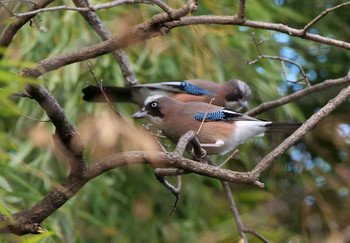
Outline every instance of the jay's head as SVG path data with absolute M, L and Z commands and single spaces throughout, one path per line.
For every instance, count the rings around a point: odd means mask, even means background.
M 144 101 L 144 105 L 142 109 L 131 116 L 132 118 L 136 119 L 140 118 L 144 118 L 148 121 L 156 125 L 161 123 L 164 116 L 167 112 L 167 111 L 172 104 L 170 103 L 176 102 L 176 101 L 168 97 L 160 95 L 153 95 L 155 96 L 150 96 Z
M 224 84 L 225 89 L 227 92 L 225 97 L 226 101 L 226 103 L 225 107 L 226 107 L 233 110 L 238 110 L 243 107 L 243 108 L 247 109 L 249 108 L 248 104 L 248 100 L 249 100 L 251 95 L 251 91 L 248 85 L 244 82 L 240 80 L 234 79 L 232 79 Z

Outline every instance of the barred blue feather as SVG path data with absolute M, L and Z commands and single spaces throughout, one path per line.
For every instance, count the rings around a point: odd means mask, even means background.
M 190 94 L 195 95 L 208 95 L 213 94 L 215 93 L 207 90 L 205 90 L 200 88 L 196 86 L 185 82 L 181 82 L 181 89 Z
M 231 121 L 239 119 L 242 119 L 240 118 L 244 115 L 230 110 L 225 109 L 214 112 L 210 113 L 207 113 L 206 118 L 205 120 L 214 121 Z M 202 121 L 204 118 L 206 113 L 201 112 L 194 115 L 193 118 L 196 120 Z
M 211 113 L 207 113 L 206 117 L 206 121 L 207 120 L 215 121 L 222 120 L 225 118 L 225 115 L 223 111 L 221 111 L 223 110 Z M 193 116 L 194 119 L 197 120 L 202 121 L 204 118 L 206 113 L 200 112 L 202 113 L 198 113 Z

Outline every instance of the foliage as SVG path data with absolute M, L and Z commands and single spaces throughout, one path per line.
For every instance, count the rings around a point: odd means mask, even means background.
M 171 217 L 167 215 L 171 208 L 174 198 L 156 179 L 151 168 L 144 166 L 131 166 L 106 173 L 90 182 L 71 200 L 42 224 L 50 232 L 42 236 L 27 236 L 20 238 L 13 236 L 1 236 L 3 241 L 20 242 L 131 242 L 235 242 L 239 240 L 233 218 L 228 212 L 227 202 L 218 181 L 196 175 L 183 176 L 183 189 L 177 210 Z M 167 35 L 125 49 L 140 83 L 199 78 L 211 79 L 221 83 L 232 78 L 238 78 L 245 81 L 252 87 L 253 95 L 249 106 L 254 107 L 263 102 L 273 100 L 301 89 L 302 85 L 286 83 L 279 61 L 262 60 L 252 65 L 245 64 L 247 59 L 253 60 L 258 55 L 249 33 L 254 32 L 258 40 L 266 40 L 261 47 L 265 55 L 280 55 L 296 61 L 304 67 L 314 85 L 327 79 L 345 76 L 349 69 L 350 53 L 344 50 L 270 31 L 233 26 L 214 26 L 203 25 L 176 28 Z M 317 127 L 298 144 L 274 164 L 262 179 L 268 188 L 262 190 L 246 185 L 231 185 L 244 223 L 249 227 L 253 228 L 272 242 L 291 241 L 307 242 L 342 237 L 349 224 L 350 213 L 348 188 L 350 168 L 349 142 L 350 132 L 348 101 Z M 41 120 L 47 119 L 41 108 L 33 100 L 22 98 L 5 98 L 11 93 L 23 90 L 24 80 L 14 75 L 25 67 L 43 59 L 96 43 L 100 41 L 79 13 L 71 11 L 56 11 L 39 14 L 42 20 L 37 28 L 27 25 L 20 30 L 0 64 L 1 105 L 0 136 L 0 212 L 6 215 L 31 207 L 64 179 L 69 170 L 69 165 L 53 144 L 50 135 L 55 130 L 50 123 L 40 123 L 19 115 L 19 113 Z M 87 68 L 87 62 L 73 64 L 47 74 L 39 80 L 48 87 L 65 111 L 69 120 L 78 126 L 87 115 L 106 110 L 111 112 L 107 106 L 84 103 L 81 99 L 81 89 L 89 82 L 94 82 Z M 326 8 L 341 3 L 341 1 L 255 0 L 247 2 L 247 17 L 268 22 L 279 22 L 295 27 L 302 27 Z M 305 120 L 337 93 L 341 88 L 334 88 L 290 104 L 265 112 L 260 118 L 283 121 Z M 100 11 L 98 15 L 113 33 L 117 34 L 161 11 L 154 6 L 133 4 Z M 240 146 L 240 156 L 226 164 L 225 168 L 241 171 L 249 170 L 285 137 L 259 138 Z M 328 33 L 337 39 L 345 40 L 350 34 L 348 7 L 329 14 L 310 31 L 314 33 Z M 123 86 L 123 77 L 117 63 L 111 55 L 105 55 L 90 61 L 97 77 L 108 84 Z M 239 2 L 202 0 L 197 14 L 232 14 Z M 137 110 L 135 105 L 117 104 L 118 109 L 128 115 Z M 287 65 L 289 77 L 296 78 L 299 74 L 295 67 Z M 225 156 L 216 156 L 215 160 L 219 163 L 225 161 Z M 91 150 L 86 150 L 87 159 L 94 157 Z M 22 4 L 16 11 L 26 11 Z M 47 28 L 47 32 L 41 32 L 39 26 Z M 59 0 L 55 5 L 68 4 Z

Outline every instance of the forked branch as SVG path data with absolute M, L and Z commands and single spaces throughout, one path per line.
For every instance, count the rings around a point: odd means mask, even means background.
M 350 5 L 350 2 L 345 2 L 347 3 L 343 3 L 331 8 L 329 8 L 324 11 L 314 19 L 306 25 L 305 26 L 301 31 L 301 34 L 304 35 L 308 29 L 309 29 L 321 19 L 327 15 L 330 12 L 345 6 Z
M 286 139 L 278 146 L 274 150 L 264 157 L 262 161 L 251 171 L 256 177 L 260 177 L 260 176 L 266 169 L 270 167 L 275 160 L 279 157 L 309 131 L 313 129 L 316 125 L 330 114 L 334 109 L 347 100 L 350 95 L 350 85 L 345 88 L 334 98 L 330 100 L 327 104 L 314 114 L 300 127 L 290 136 Z
M 304 71 L 301 65 L 294 61 L 290 59 L 278 56 L 272 56 L 263 54 L 260 48 L 260 45 L 263 44 L 264 41 L 257 42 L 256 37 L 255 39 L 255 34 L 253 31 L 251 34 L 255 45 L 259 54 L 259 56 L 257 56 L 255 60 L 251 61 L 247 60 L 247 64 L 249 65 L 253 64 L 257 62 L 261 59 L 270 59 L 279 60 L 281 63 L 283 72 L 286 78 L 287 83 L 288 82 L 297 83 L 303 80 L 304 80 L 308 87 L 310 87 L 311 86 L 308 79 L 308 76 Z M 287 62 L 297 66 L 300 71 L 302 75 L 302 78 L 298 79 L 299 80 L 293 81 L 289 80 L 287 72 L 284 63 Z
M 251 116 L 255 116 L 265 111 L 291 102 L 296 100 L 301 99 L 313 93 L 319 92 L 327 89 L 331 87 L 333 87 L 345 84 L 350 82 L 350 70 L 347 75 L 341 78 L 337 79 L 323 81 L 322 83 L 308 87 L 305 88 L 299 91 L 289 95 L 276 100 L 263 103 L 251 110 L 246 113 L 247 115 Z

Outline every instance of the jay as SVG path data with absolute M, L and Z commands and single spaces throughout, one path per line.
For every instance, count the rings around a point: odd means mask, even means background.
M 291 132 L 297 129 L 303 123 L 277 122 L 266 121 L 258 119 L 226 109 L 222 107 L 200 102 L 193 102 L 185 103 L 166 96 L 156 95 L 147 98 L 142 109 L 132 115 L 132 118 L 143 118 L 159 129 L 163 131 L 166 136 L 171 140 L 176 143 L 180 137 L 190 130 L 197 131 L 197 136 L 202 147 L 210 154 L 224 154 L 232 150 L 242 143 L 249 139 L 257 136 L 266 132 Z M 202 126 L 198 134 L 201 123 Z
M 202 102 L 209 103 L 214 98 L 212 104 L 225 107 L 237 111 L 243 108 L 248 109 L 248 101 L 251 95 L 251 91 L 248 85 L 242 81 L 235 79 L 230 80 L 222 84 L 218 84 L 212 81 L 200 79 L 193 79 L 180 82 L 166 82 L 149 84 L 135 85 L 128 88 L 111 86 L 103 86 L 103 89 L 108 98 L 112 102 L 132 102 L 138 104 L 141 108 L 146 98 L 153 95 L 165 95 L 182 102 Z M 90 85 L 81 90 L 84 94 L 83 99 L 89 102 L 107 102 L 99 87 L 97 86 Z

